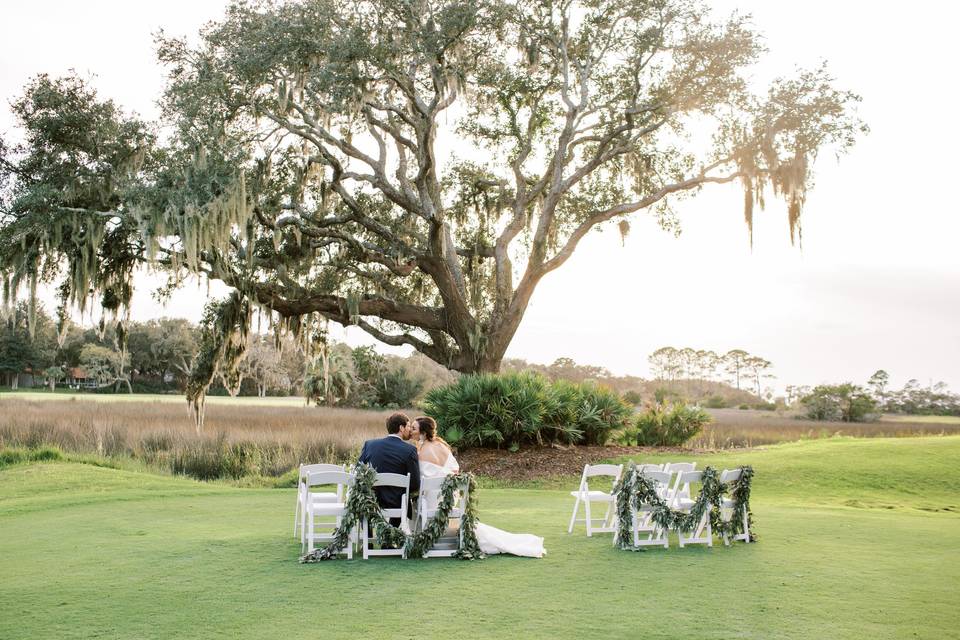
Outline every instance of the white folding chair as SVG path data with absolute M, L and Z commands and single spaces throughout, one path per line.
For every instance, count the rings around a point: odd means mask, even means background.
M 306 525 L 306 510 L 305 506 L 307 497 L 306 478 L 309 473 L 345 471 L 344 466 L 332 464 L 314 464 L 308 465 L 300 464 L 298 472 L 297 499 L 295 511 L 294 537 L 296 537 L 299 529 L 301 542 L 302 544 Z M 338 492 L 310 492 L 311 499 L 322 502 L 343 502 L 343 497 L 340 493 L 338 488 Z
M 711 505 L 707 504 L 703 515 L 691 532 L 678 531 L 678 541 L 681 548 L 688 544 L 706 544 L 709 548 L 713 546 L 710 518 L 710 511 Z M 702 483 L 703 471 L 686 471 L 680 473 L 675 485 L 679 488 L 686 486 L 689 493 L 689 485 L 695 483 Z M 683 497 L 678 491 L 673 497 L 673 509 L 688 513 L 696 502 L 691 497 Z
M 409 498 L 409 486 L 410 478 L 409 474 L 377 473 L 373 487 L 395 487 L 404 489 L 401 499 L 401 506 L 397 508 L 382 508 L 381 510 L 385 519 L 397 518 L 401 520 L 400 529 L 409 534 L 408 510 Z M 370 535 L 368 519 L 364 517 L 360 531 L 363 558 L 368 560 L 370 556 L 404 556 L 404 548 L 394 549 L 373 549 L 373 539 Z
M 424 558 L 439 557 L 452 557 L 462 545 L 462 521 L 470 493 L 465 489 L 456 493 L 453 505 L 448 517 L 447 530 L 451 529 L 450 520 L 458 520 L 457 536 L 444 535 L 424 554 Z M 437 514 L 442 487 L 445 477 L 422 477 L 421 481 L 417 506 L 417 514 L 418 530 L 423 530 L 430 520 Z
M 308 473 L 305 481 L 308 495 L 305 501 L 306 515 L 306 533 L 304 537 L 308 553 L 314 551 L 315 543 L 319 541 L 332 541 L 335 530 L 339 527 L 346 512 L 345 504 L 346 500 L 336 502 L 316 501 L 311 498 L 310 488 L 315 486 L 336 485 L 336 494 L 342 496 L 346 496 L 355 481 L 354 475 L 341 470 L 335 471 Z M 346 549 L 348 560 L 353 558 L 353 540 L 355 536 L 354 530 Z M 318 532 L 318 528 L 324 530 L 330 530 Z M 324 518 L 318 523 L 317 518 Z
M 681 485 L 679 481 L 681 473 L 689 471 L 694 471 L 696 468 L 696 463 L 665 463 L 663 470 L 668 473 L 676 476 L 675 480 L 671 483 L 669 493 L 673 496 L 677 496 L 688 499 L 691 497 L 689 484 Z
M 734 512 L 735 503 L 732 497 L 724 497 L 721 506 L 721 518 L 726 522 L 730 522 L 735 517 L 742 517 L 743 529 L 742 533 L 731 537 L 735 541 L 740 540 L 746 543 L 750 543 L 750 538 L 747 506 L 741 508 L 742 513 L 738 514 Z M 726 486 L 729 494 L 729 486 L 740 479 L 742 472 L 741 468 L 733 470 L 725 470 L 721 473 L 720 482 Z M 724 544 L 729 546 L 730 542 L 729 536 L 723 535 Z
M 591 537 L 594 532 L 613 532 L 615 529 L 612 521 L 613 507 L 615 500 L 612 490 L 621 477 L 623 465 L 601 464 L 597 465 L 585 465 L 578 489 L 569 493 L 575 498 L 575 503 L 568 529 L 568 533 L 572 533 L 576 522 L 585 522 L 587 536 Z M 595 477 L 612 477 L 609 491 L 591 490 L 589 486 L 589 479 Z M 606 503 L 606 511 L 603 519 L 593 519 L 591 512 L 591 505 L 594 502 Z M 585 505 L 585 519 L 577 518 L 581 503 Z M 593 526 L 595 520 L 603 523 L 598 527 Z
M 668 531 L 652 521 L 652 505 L 646 502 L 637 505 L 636 509 L 631 505 L 632 534 L 634 546 L 661 546 L 668 549 Z M 670 474 L 662 471 L 652 470 L 641 472 L 644 477 L 653 482 L 657 493 L 661 497 L 669 490 Z M 643 539 L 639 538 L 641 533 L 645 533 L 647 537 Z

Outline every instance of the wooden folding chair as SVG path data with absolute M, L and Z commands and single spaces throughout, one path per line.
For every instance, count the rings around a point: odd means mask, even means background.
M 299 529 L 301 542 L 302 544 L 306 527 L 306 510 L 305 506 L 308 494 L 306 484 L 307 475 L 311 473 L 345 471 L 344 466 L 332 464 L 314 464 L 308 465 L 300 464 L 298 472 L 297 499 L 295 511 L 294 528 L 294 536 L 296 537 Z M 310 492 L 310 498 L 320 502 L 343 502 L 343 496 L 336 492 Z
M 345 505 L 346 500 L 335 502 L 313 500 L 310 496 L 310 488 L 315 486 L 336 485 L 336 493 L 345 498 L 355 480 L 354 475 L 343 471 L 314 472 L 308 474 L 305 481 L 308 495 L 305 502 L 307 518 L 306 519 L 307 531 L 304 537 L 308 554 L 314 551 L 316 541 L 332 541 L 335 530 L 339 527 L 346 512 Z M 355 534 L 354 530 L 346 549 L 348 560 L 353 558 L 353 541 Z M 328 530 L 318 532 L 317 529 Z M 318 522 L 318 518 L 324 519 Z
M 377 473 L 373 487 L 395 487 L 404 489 L 400 508 L 386 508 L 380 509 L 386 519 L 397 518 L 401 520 L 400 528 L 405 532 L 409 532 L 408 515 L 410 474 Z M 368 519 L 364 517 L 361 527 L 361 541 L 363 558 L 368 560 L 370 556 L 403 556 L 405 552 L 404 548 L 394 549 L 373 549 L 373 540 L 370 535 Z
M 669 548 L 668 531 L 652 521 L 652 511 L 653 505 L 648 502 L 643 502 L 635 508 L 631 504 L 631 515 L 633 542 L 635 546 L 661 546 L 665 548 Z M 669 490 L 670 474 L 662 471 L 646 471 L 641 473 L 644 477 L 654 483 L 657 495 L 662 497 L 665 492 Z M 641 533 L 646 534 L 647 538 L 640 538 Z
M 743 529 L 742 533 L 736 535 L 731 538 L 726 534 L 723 535 L 724 544 L 729 546 L 731 539 L 735 541 L 742 541 L 746 543 L 750 542 L 749 524 L 748 520 L 749 516 L 746 506 L 742 506 L 740 514 L 734 513 L 734 509 L 735 505 L 732 497 L 724 497 L 721 506 L 721 517 L 724 521 L 729 522 L 735 517 L 742 517 Z M 733 470 L 725 470 L 721 473 L 720 482 L 728 488 L 728 495 L 730 485 L 739 480 L 742 474 L 742 469 L 737 469 Z
M 623 465 L 600 464 L 598 465 L 585 465 L 578 489 L 569 493 L 575 498 L 575 504 L 568 528 L 568 533 L 572 533 L 576 522 L 585 522 L 587 536 L 591 537 L 594 532 L 613 532 L 615 528 L 611 517 L 615 511 L 613 507 L 615 500 L 612 490 L 621 477 Z M 591 490 L 589 486 L 589 479 L 596 477 L 612 477 L 609 491 Z M 591 506 L 593 502 L 606 503 L 606 512 L 602 519 L 592 519 Z M 585 519 L 577 518 L 581 503 L 583 503 L 585 511 Z M 593 526 L 593 522 L 602 522 L 601 526 L 597 527 Z
M 462 547 L 463 537 L 462 522 L 470 492 L 466 488 L 457 492 L 446 525 L 447 533 L 452 529 L 450 522 L 454 520 L 458 520 L 457 535 L 444 535 L 424 554 L 424 558 L 441 557 L 451 557 Z M 417 506 L 417 512 L 418 530 L 422 530 L 437 513 L 441 496 L 441 490 L 445 477 L 423 477 L 421 481 Z
M 703 516 L 691 532 L 678 531 L 678 541 L 681 548 L 688 544 L 706 544 L 709 548 L 713 546 L 710 518 L 710 511 L 711 505 L 707 504 Z M 686 471 L 680 473 L 677 482 L 676 487 L 688 487 L 695 483 L 702 483 L 703 471 Z M 673 495 L 673 509 L 689 513 L 696 500 L 690 497 L 684 497 L 679 492 Z

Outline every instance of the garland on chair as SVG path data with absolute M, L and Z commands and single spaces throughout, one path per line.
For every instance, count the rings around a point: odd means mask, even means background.
M 340 525 L 333 534 L 333 538 L 327 546 L 300 557 L 300 563 L 310 563 L 333 559 L 350 543 L 350 535 L 354 528 L 361 526 L 365 517 L 372 528 L 375 540 L 382 546 L 386 545 L 396 548 L 404 547 L 406 558 L 422 558 L 436 543 L 446 530 L 449 517 L 455 503 L 457 491 L 467 491 L 467 498 L 461 522 L 461 544 L 453 557 L 461 559 L 479 559 L 484 557 L 476 538 L 475 483 L 473 475 L 468 473 L 453 474 L 446 477 L 441 487 L 437 512 L 428 522 L 422 531 L 413 535 L 408 535 L 398 527 L 394 527 L 383 515 L 374 491 L 376 472 L 370 464 L 362 463 L 357 465 L 355 472 L 355 483 L 349 493 Z
M 686 533 L 696 529 L 708 508 L 711 526 L 714 532 L 732 537 L 743 533 L 742 509 L 746 508 L 749 520 L 753 525 L 753 519 L 749 504 L 752 481 L 754 472 L 751 466 L 741 466 L 741 477 L 732 483 L 731 497 L 734 502 L 732 519 L 728 521 L 722 520 L 720 507 L 727 488 L 720 482 L 718 472 L 710 466 L 703 471 L 701 491 L 688 512 L 674 510 L 657 493 L 655 483 L 640 472 L 631 460 L 626 471 L 613 489 L 616 496 L 617 526 L 615 545 L 622 550 L 642 550 L 632 544 L 632 512 L 639 509 L 640 505 L 648 505 L 651 519 L 656 526 L 665 530 L 677 530 Z M 751 530 L 750 540 L 755 541 L 755 536 Z

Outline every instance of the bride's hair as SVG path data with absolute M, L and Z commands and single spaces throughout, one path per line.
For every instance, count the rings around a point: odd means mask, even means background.
M 447 444 L 442 438 L 436 435 L 437 426 L 436 422 L 432 417 L 426 416 L 422 416 L 415 419 L 419 427 L 420 432 L 428 442 L 439 441 Z

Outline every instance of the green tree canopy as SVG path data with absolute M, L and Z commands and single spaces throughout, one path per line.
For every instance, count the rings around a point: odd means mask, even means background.
M 764 49 L 745 16 L 713 17 L 702 0 L 593 1 L 363 0 L 347 5 L 329 0 L 234 2 L 221 20 L 204 27 L 197 45 L 160 36 L 159 56 L 170 72 L 162 105 L 171 140 L 158 148 L 150 127 L 98 98 L 76 78 L 34 80 L 13 107 L 26 135 L 23 147 L 2 149 L 5 190 L 0 238 L 8 293 L 65 269 L 64 297 L 79 302 L 94 288 L 107 309 L 121 309 L 129 301 L 132 267 L 145 260 L 169 270 L 175 283 L 187 270 L 223 281 L 236 290 L 236 300 L 215 307 L 228 315 L 220 328 L 238 328 L 255 306 L 274 312 L 297 332 L 320 318 L 359 327 L 387 345 L 410 345 L 436 361 L 462 372 L 497 370 L 541 278 L 565 264 L 589 232 L 613 225 L 626 234 L 631 213 L 649 211 L 667 228 L 675 228 L 675 202 L 710 184 L 738 182 L 744 187 L 746 225 L 771 193 L 785 199 L 791 236 L 798 228 L 815 158 L 825 146 L 844 151 L 864 128 L 851 110 L 858 96 L 835 88 L 825 66 L 775 81 L 764 95 L 751 94 L 745 77 Z M 201 394 L 216 374 L 216 365 L 200 367 L 192 392 Z M 221 338 L 207 353 L 233 356 L 232 346 L 245 341 Z

